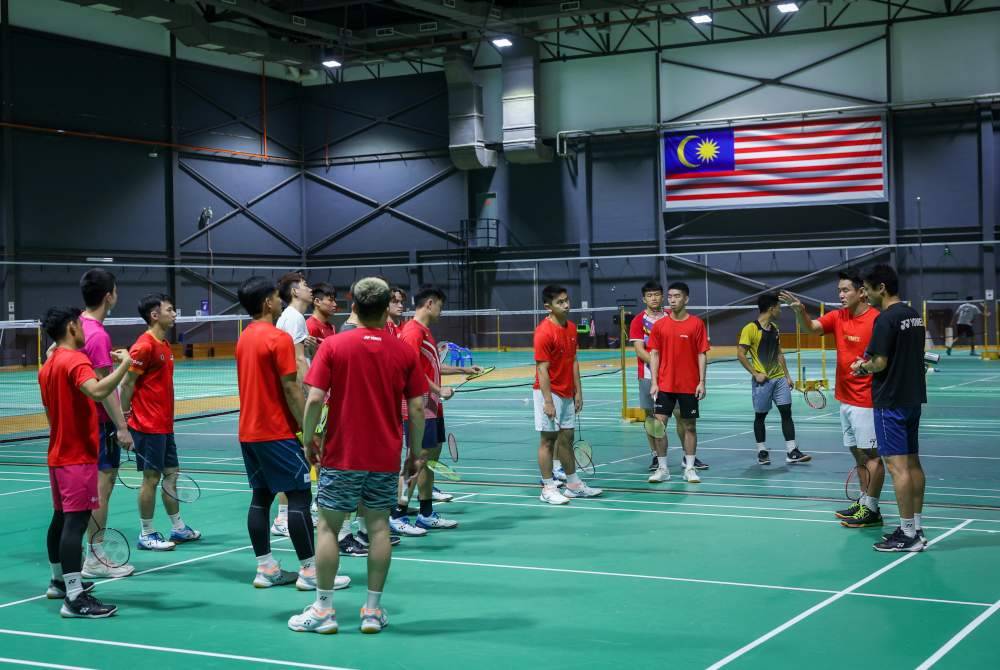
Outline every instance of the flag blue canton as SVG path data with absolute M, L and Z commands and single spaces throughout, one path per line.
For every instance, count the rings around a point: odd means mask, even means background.
M 728 171 L 735 170 L 734 133 L 732 129 L 716 129 L 718 130 L 692 131 L 664 134 L 664 171 L 666 175 L 685 173 Z

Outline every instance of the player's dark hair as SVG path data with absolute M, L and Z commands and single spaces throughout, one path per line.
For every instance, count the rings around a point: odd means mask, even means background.
M 138 304 L 138 312 L 141 317 L 148 325 L 151 324 L 151 315 L 154 310 L 160 308 L 162 303 L 166 303 L 173 304 L 172 298 L 162 293 L 152 293 L 142 297 Z
M 548 285 L 543 288 L 542 295 L 543 304 L 551 304 L 560 294 L 569 293 L 565 287 L 558 285 Z
M 686 296 L 690 296 L 690 291 L 689 287 L 686 283 L 682 282 L 673 282 L 668 286 L 668 290 L 677 290 L 683 292 Z
M 855 290 L 860 290 L 863 285 L 863 281 L 860 272 L 852 268 L 841 270 L 838 274 L 838 281 L 846 280 L 851 282 Z
M 295 271 L 293 272 L 288 272 L 279 279 L 277 284 L 279 296 L 284 304 L 289 304 L 292 298 L 291 293 L 297 283 L 304 282 L 306 278 L 302 272 Z
M 69 324 L 78 320 L 82 312 L 79 308 L 71 307 L 52 307 L 46 313 L 42 321 L 42 326 L 47 335 L 53 340 L 57 342 L 66 336 Z
M 393 296 L 398 293 L 401 297 L 401 300 L 405 303 L 408 294 L 404 289 L 393 284 L 390 288 L 390 295 Z
M 974 296 L 969 295 L 971 296 L 966 296 L 966 301 L 972 301 L 974 300 Z
M 336 299 L 336 289 L 330 284 L 325 282 L 321 282 L 311 287 L 314 300 L 320 300 L 328 296 Z
M 391 294 L 388 283 L 377 277 L 366 277 L 355 283 L 353 293 L 353 303 L 358 317 L 364 321 L 371 321 L 384 315 L 389 305 Z
M 879 264 L 872 267 L 864 276 L 864 281 L 872 287 L 877 288 L 880 284 L 884 284 L 887 293 L 892 296 L 897 296 L 899 292 L 899 282 L 897 273 L 890 265 L 884 264 Z
M 662 293 L 663 289 L 662 285 L 659 281 L 655 280 L 649 280 L 642 285 L 641 292 L 643 296 L 648 292 L 658 292 Z
M 99 306 L 102 302 L 107 294 L 114 292 L 116 285 L 116 279 L 115 275 L 108 271 L 101 268 L 93 268 L 84 273 L 80 280 L 80 287 L 84 303 L 87 308 L 94 308 Z
M 432 286 L 423 286 L 414 297 L 414 307 L 417 308 L 424 306 L 429 299 L 436 299 L 443 303 L 446 301 L 446 297 L 443 291 L 436 287 Z
M 262 314 L 264 301 L 275 292 L 276 288 L 274 283 L 271 279 L 260 276 L 253 276 L 243 281 L 239 288 L 237 293 L 240 304 L 248 313 L 252 317 L 257 318 Z
M 760 313 L 764 313 L 780 303 L 780 302 L 777 296 L 773 294 L 761 294 L 757 300 L 757 305 Z

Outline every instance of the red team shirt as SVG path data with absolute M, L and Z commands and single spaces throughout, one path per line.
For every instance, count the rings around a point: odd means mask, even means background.
M 634 318 L 630 324 L 629 335 L 630 342 L 642 341 L 648 350 L 649 336 L 655 323 L 662 318 L 666 314 L 663 312 L 651 317 L 645 310 Z M 638 379 L 647 379 L 651 378 L 651 372 L 648 365 L 637 356 L 638 368 Z
M 837 351 L 837 361 L 835 391 L 837 401 L 854 406 L 869 408 L 873 407 L 872 394 L 872 376 L 857 377 L 851 373 L 851 364 L 860 357 L 864 357 L 873 332 L 874 322 L 880 313 L 877 309 L 870 307 L 865 313 L 855 318 L 846 307 L 824 314 L 819 320 L 826 334 L 833 333 Z
M 58 347 L 43 366 L 39 374 L 39 383 L 43 405 L 47 410 L 50 427 L 48 466 L 55 467 L 97 463 L 99 446 L 97 410 L 95 404 L 78 389 L 88 380 L 97 378 L 89 358 L 81 351 Z
M 576 359 L 577 345 L 577 332 L 575 324 L 569 320 L 562 328 L 546 317 L 536 328 L 534 334 L 534 355 L 536 362 L 548 362 L 551 392 L 563 398 L 572 398 L 575 394 L 575 379 L 573 365 Z M 537 370 L 533 389 L 540 389 Z
M 660 352 L 660 360 L 657 387 L 660 392 L 693 395 L 700 381 L 699 354 L 706 353 L 710 350 L 705 324 L 700 318 L 690 315 L 682 321 L 678 321 L 668 314 L 656 322 L 650 334 L 647 350 Z
M 414 349 L 420 356 L 421 367 L 426 378 L 440 387 L 441 383 L 441 372 L 440 361 L 436 342 L 429 328 L 425 326 L 414 318 L 404 324 L 399 335 L 399 339 Z M 432 419 L 444 415 L 439 395 L 428 390 L 424 397 L 425 403 L 425 419 Z
M 360 327 L 323 341 L 305 379 L 307 385 L 328 391 L 328 426 L 321 465 L 328 468 L 374 472 L 398 472 L 402 446 L 402 429 L 398 416 L 391 408 L 398 407 L 401 398 L 418 397 L 428 392 L 428 383 L 420 359 L 415 351 L 383 329 L 376 330 Z
M 132 412 L 127 425 L 135 431 L 151 434 L 172 434 L 174 430 L 174 389 L 173 384 L 174 358 L 170 343 L 158 340 L 149 331 L 140 336 L 130 350 L 130 355 L 133 360 L 130 371 L 138 374 L 131 404 Z
M 254 321 L 242 333 L 236 346 L 236 355 L 240 408 L 238 433 L 240 442 L 262 442 L 295 439 L 298 425 L 285 400 L 281 378 L 296 373 L 297 369 L 294 345 L 291 336 L 269 323 Z
M 322 342 L 325 338 L 336 334 L 336 328 L 330 323 L 325 323 L 321 321 L 314 316 L 310 316 L 306 321 L 307 330 L 309 335 Z

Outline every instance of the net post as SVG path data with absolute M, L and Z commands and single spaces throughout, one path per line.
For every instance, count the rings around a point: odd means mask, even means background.
M 625 338 L 625 309 L 623 305 L 619 305 L 619 342 L 621 369 L 622 401 L 621 410 L 621 418 L 624 420 L 628 418 L 627 374 L 626 367 Z
M 496 318 L 496 327 L 497 349 L 498 353 L 502 351 L 501 338 L 501 316 L 498 310 Z
M 990 321 L 988 309 L 988 304 L 984 300 L 983 307 L 984 332 L 983 335 L 984 339 L 983 346 L 983 351 L 985 352 L 989 350 L 989 341 Z
M 40 324 L 36 328 L 37 357 L 36 361 L 37 367 L 40 370 L 42 366 L 42 329 Z
M 803 388 L 804 382 L 803 376 L 802 361 L 801 330 L 798 318 L 795 319 L 796 327 L 796 345 L 797 367 L 797 380 L 800 388 Z
M 825 329 L 821 335 L 821 380 L 823 388 L 828 388 L 827 361 L 826 344 Z M 824 316 L 825 312 L 825 303 L 821 301 L 819 308 L 819 315 L 821 319 Z M 798 323 L 797 318 L 795 323 Z
M 928 306 L 927 301 L 925 298 L 922 302 L 922 316 L 925 329 L 925 350 L 931 348 L 927 346 L 928 341 L 933 346 L 933 337 L 930 332 L 928 316 Z

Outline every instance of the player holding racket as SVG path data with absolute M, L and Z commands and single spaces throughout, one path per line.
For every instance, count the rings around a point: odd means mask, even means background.
M 755 416 L 753 428 L 757 447 L 757 462 L 761 465 L 769 465 L 771 461 L 766 446 L 766 434 L 765 419 L 773 403 L 779 410 L 783 435 L 786 445 L 786 463 L 791 464 L 808 462 L 812 458 L 798 449 L 796 442 L 791 403 L 792 380 L 780 345 L 780 333 L 776 322 L 780 314 L 780 303 L 777 295 L 765 294 L 758 297 L 759 317 L 742 329 L 737 348 L 738 361 L 752 376 L 752 400 Z
M 81 544 L 93 511 L 99 508 L 98 485 L 99 441 L 97 427 L 98 422 L 95 404 L 110 396 L 125 376 L 132 361 L 125 350 L 112 351 L 110 357 L 117 367 L 99 381 L 89 358 L 80 350 L 86 345 L 78 308 L 50 308 L 43 319 L 43 329 L 57 345 L 39 373 L 40 392 L 49 426 L 48 464 L 54 511 L 47 535 L 47 549 L 52 575 L 46 595 L 50 598 L 65 598 L 60 611 L 62 616 L 76 618 L 105 618 L 117 613 L 117 606 L 102 603 L 90 594 L 94 584 L 82 581 Z
M 136 466 L 143 478 L 137 501 L 141 527 L 137 547 L 144 550 L 164 551 L 173 550 L 176 544 L 200 539 L 202 533 L 193 529 L 182 520 L 177 498 L 166 493 L 169 487 L 176 487 L 179 464 L 174 434 L 174 388 L 173 384 L 174 358 L 167 334 L 176 322 L 176 313 L 172 300 L 162 292 L 145 295 L 138 303 L 138 312 L 149 328 L 137 339 L 130 350 L 132 364 L 122 385 L 121 402 L 135 444 Z M 168 541 L 154 527 L 155 493 L 162 479 L 164 488 L 160 497 L 173 527 Z
M 884 465 L 878 455 L 873 410 L 871 376 L 854 376 L 850 371 L 853 362 L 864 357 L 871 338 L 873 325 L 880 312 L 869 304 L 861 277 L 854 271 L 840 272 L 838 279 L 838 295 L 843 308 L 826 313 L 818 319 L 811 319 L 801 301 L 789 292 L 782 292 L 779 297 L 792 308 L 802 329 L 817 335 L 833 334 L 837 353 L 837 363 L 835 381 L 835 396 L 840 404 L 840 417 L 844 446 L 850 449 L 859 470 L 863 469 L 867 474 L 859 473 L 858 480 L 863 487 L 856 503 L 835 513 L 845 527 L 859 528 L 883 524 L 879 508 L 879 500 L 885 477 Z

